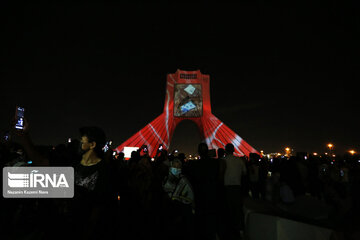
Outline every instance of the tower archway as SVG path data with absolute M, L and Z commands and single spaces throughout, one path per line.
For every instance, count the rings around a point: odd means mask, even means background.
M 173 134 L 171 141 L 170 140 L 169 152 L 171 152 L 176 149 L 180 152 L 187 153 L 187 154 L 196 155 L 197 153 L 198 144 L 203 141 L 198 127 L 193 121 L 189 120 L 184 120 L 179 123 L 176 127 Z

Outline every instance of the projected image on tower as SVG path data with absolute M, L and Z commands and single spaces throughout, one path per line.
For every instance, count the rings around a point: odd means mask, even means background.
M 174 116 L 177 117 L 198 117 L 202 116 L 202 97 L 201 84 L 176 84 L 175 86 L 174 99 Z

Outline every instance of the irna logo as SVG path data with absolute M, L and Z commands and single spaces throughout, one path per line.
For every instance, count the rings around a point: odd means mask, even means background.
M 74 169 L 71 167 L 3 167 L 3 196 L 6 198 L 72 198 L 74 195 Z
M 46 174 L 38 173 L 38 170 L 32 170 L 30 174 L 26 174 L 12 173 L 8 172 L 8 186 L 12 188 L 33 188 L 40 187 L 47 188 L 50 186 L 55 188 L 64 187 L 69 187 L 69 185 L 66 179 L 65 174 Z

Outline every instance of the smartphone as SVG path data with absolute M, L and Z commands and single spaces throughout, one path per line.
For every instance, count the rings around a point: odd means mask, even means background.
M 158 151 L 161 151 L 163 150 L 163 145 L 161 143 L 158 149 L 160 150 Z
M 68 138 L 68 143 L 71 143 L 72 141 L 72 139 L 70 138 Z
M 16 123 L 15 128 L 18 129 L 22 129 L 20 130 L 24 129 L 24 113 L 25 109 L 22 107 L 17 106 L 16 109 L 16 115 L 15 113 Z
M 104 147 L 103 146 L 103 151 L 106 152 L 109 150 L 108 142 L 107 141 Z
M 147 147 L 144 147 L 143 151 L 146 152 L 148 151 Z

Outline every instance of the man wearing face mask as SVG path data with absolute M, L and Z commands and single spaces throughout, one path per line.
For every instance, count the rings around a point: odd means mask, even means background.
M 166 225 L 167 232 L 164 234 L 168 235 L 166 239 L 186 239 L 192 239 L 194 234 L 193 225 L 194 199 L 194 195 L 192 187 L 190 183 L 186 177 L 181 174 L 182 162 L 176 157 L 170 164 L 169 172 L 168 176 L 164 179 L 163 188 L 168 197 L 166 211 L 167 227 Z M 172 234 L 174 231 L 180 233 L 175 236 Z M 180 232 L 178 231 L 179 227 L 184 230 Z

